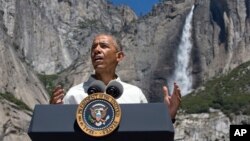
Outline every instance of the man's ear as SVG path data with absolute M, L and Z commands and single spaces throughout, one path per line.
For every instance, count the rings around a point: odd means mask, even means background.
M 117 54 L 117 60 L 118 62 L 122 61 L 125 56 L 125 55 L 122 51 L 118 51 L 120 52 L 117 52 L 116 56 Z

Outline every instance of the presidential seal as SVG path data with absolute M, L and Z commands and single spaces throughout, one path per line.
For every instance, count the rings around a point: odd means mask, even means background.
M 77 109 L 76 116 L 77 122 L 82 131 L 87 134 L 94 137 L 100 137 L 105 136 L 113 132 L 118 126 L 120 122 L 121 118 L 121 110 L 120 106 L 113 97 L 107 94 L 101 93 L 94 93 L 82 100 Z

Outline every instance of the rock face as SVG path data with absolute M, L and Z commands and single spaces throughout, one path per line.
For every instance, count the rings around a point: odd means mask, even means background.
M 185 115 L 179 114 L 178 119 L 177 119 L 175 124 L 174 125 L 176 134 L 175 135 L 175 140 L 191 141 L 196 140 L 200 140 L 204 141 L 209 140 L 222 140 L 229 141 L 230 139 L 229 133 L 230 125 L 233 124 L 243 124 L 250 123 L 250 117 L 248 116 L 235 116 L 231 119 L 218 110 L 211 110 L 210 113 L 198 114 L 193 114 Z
M 45 73 L 46 74 L 53 74 L 62 71 L 66 68 L 75 63 L 75 60 L 88 55 L 92 36 L 98 32 L 103 31 L 101 32 L 111 31 L 120 32 L 125 24 L 127 24 L 136 19 L 136 17 L 132 11 L 128 11 L 126 7 L 118 9 L 115 9 L 112 5 L 108 4 L 104 1 L 100 1 L 96 0 L 92 1 L 69 1 L 59 0 L 57 1 L 16 1 L 15 11 L 18 15 L 15 20 L 14 38 L 19 50 L 25 57 L 25 61 L 33 67 L 36 71 Z
M 5 34 L 5 32 L 3 28 L 3 26 L 1 26 L 0 31 L 0 55 L 1 59 L 0 66 L 1 66 L 0 73 L 0 93 L 9 93 L 14 94 L 16 98 L 23 101 L 24 102 L 32 108 L 33 108 L 35 104 L 38 104 L 47 103 L 48 99 L 48 96 L 46 91 L 34 72 L 33 72 L 31 68 L 24 63 L 23 58 L 22 56 L 17 53 L 16 49 L 16 45 L 13 44 L 11 37 Z M 0 16 L 0 19 L 2 19 L 2 16 Z
M 196 0 L 196 7 L 194 11 L 193 35 L 194 45 L 193 57 L 192 64 L 194 64 L 193 69 L 194 76 L 196 81 L 197 81 L 196 86 L 200 82 L 229 71 L 234 68 L 240 64 L 249 60 L 250 58 L 249 49 L 250 51 L 249 38 L 249 9 L 250 3 L 246 0 L 235 1 L 223 0 L 219 1 L 213 0 Z
M 0 92 L 12 94 L 18 99 L 23 101 L 32 109 L 35 104 L 43 104 L 48 103 L 48 95 L 42 84 L 36 74 L 59 74 L 59 78 L 57 81 L 63 83 L 66 90 L 73 85 L 80 83 L 88 77 L 88 74 L 93 72 L 89 56 L 92 38 L 98 33 L 103 32 L 111 33 L 121 39 L 126 56 L 122 63 L 118 67 L 117 72 L 124 81 L 137 85 L 141 88 L 150 102 L 161 102 L 163 97 L 161 87 L 166 84 L 169 78 L 173 73 L 175 66 L 176 56 L 186 16 L 190 12 L 192 5 L 195 5 L 192 26 L 192 40 L 193 46 L 190 63 L 191 72 L 193 79 L 193 85 L 194 89 L 213 77 L 226 73 L 242 63 L 250 60 L 250 26 L 250 2 L 247 0 L 240 0 L 236 1 L 228 0 L 165 0 L 154 6 L 152 10 L 148 15 L 138 18 L 130 8 L 125 6 L 119 7 L 115 7 L 109 1 L 101 0 L 59 0 L 55 1 L 47 0 L 0 0 L 0 54 L 1 58 L 0 65 Z M 221 123 L 221 127 L 228 128 L 231 123 L 222 113 L 213 115 L 210 114 L 206 115 L 188 115 L 180 116 L 181 121 L 176 127 L 179 134 L 175 135 L 177 139 L 191 140 L 197 137 L 202 140 L 210 139 L 203 133 L 208 130 L 215 136 L 212 139 L 226 139 L 228 136 L 228 132 L 221 128 L 213 126 L 215 121 Z M 19 137 L 17 132 L 9 134 L 6 130 L 12 126 L 20 128 L 23 131 L 27 130 L 27 125 L 23 126 L 18 122 L 16 123 L 12 122 L 14 115 L 1 115 L 0 118 L 5 119 L 0 125 L 0 140 L 6 141 L 13 140 L 30 140 L 27 136 L 23 138 L 22 133 Z M 191 128 L 183 130 L 189 123 L 186 118 L 192 120 L 191 124 L 197 124 L 197 128 L 206 125 L 212 125 L 203 132 L 201 128 L 195 130 L 195 136 Z M 30 115 L 20 111 L 25 116 L 18 121 L 30 121 Z M 11 108 L 3 108 L 1 113 L 17 110 L 11 106 L 7 106 Z M 13 104 L 5 100 L 1 100 L 1 105 L 9 105 Z M 244 118 L 240 117 L 234 123 L 240 123 Z M 213 134 L 213 129 L 219 134 Z M 199 119 L 196 123 L 194 119 Z
M 16 105 L 5 100 L 0 98 L 0 111 L 1 115 L 0 126 L 1 124 L 0 133 L 0 140 L 3 141 L 18 141 L 16 140 L 25 141 L 30 141 L 30 139 L 27 134 L 28 129 L 31 118 L 32 113 L 24 110 L 20 110 Z

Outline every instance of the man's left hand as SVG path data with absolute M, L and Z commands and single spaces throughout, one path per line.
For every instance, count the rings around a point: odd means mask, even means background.
M 168 107 L 170 113 L 171 119 L 175 119 L 176 113 L 177 115 L 177 109 L 178 111 L 181 101 L 181 92 L 179 87 L 175 82 L 174 84 L 174 89 L 172 95 L 170 96 L 168 92 L 168 88 L 165 86 L 163 86 L 164 100 L 164 101 Z

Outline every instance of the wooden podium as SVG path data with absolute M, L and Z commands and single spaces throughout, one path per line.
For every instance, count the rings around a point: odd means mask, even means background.
M 33 114 L 31 122 L 29 127 L 28 134 L 33 141 L 174 141 L 174 130 L 172 122 L 169 114 L 165 104 L 163 103 L 149 103 L 147 104 L 120 104 L 122 113 L 121 121 L 119 127 L 111 134 L 104 137 L 100 137 L 96 138 L 90 136 L 82 132 L 76 121 L 76 115 L 77 105 L 36 105 Z

